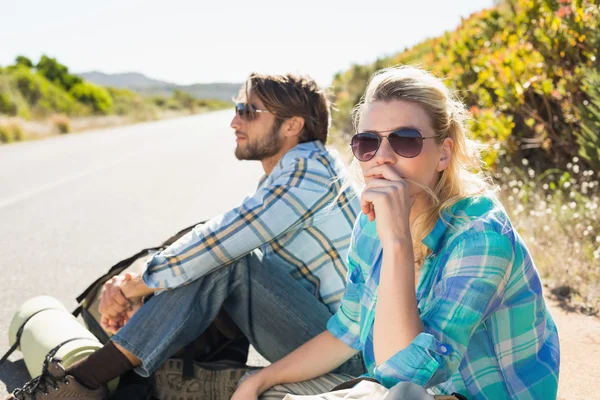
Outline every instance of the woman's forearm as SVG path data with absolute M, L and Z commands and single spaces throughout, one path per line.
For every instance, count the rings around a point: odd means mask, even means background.
M 329 331 L 325 331 L 317 336 L 294 351 L 287 356 L 260 371 L 249 378 L 255 381 L 260 393 L 278 384 L 303 381 L 317 377 L 327 373 L 338 367 L 357 353 L 357 350 L 353 349 L 334 337 Z
M 379 287 L 379 294 L 376 309 L 376 318 L 374 324 L 374 351 L 376 364 L 380 365 L 399 351 L 407 347 L 412 341 L 423 329 L 417 307 L 415 285 L 414 255 L 411 241 L 407 240 L 399 243 L 397 242 L 384 248 Z

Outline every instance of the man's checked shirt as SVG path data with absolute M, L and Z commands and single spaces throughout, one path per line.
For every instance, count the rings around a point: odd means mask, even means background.
M 375 224 L 363 215 L 357 220 L 349 253 L 349 270 L 347 288 L 340 308 L 328 323 L 328 330 L 347 345 L 362 351 L 369 375 L 389 388 L 401 381 L 409 381 L 431 389 L 436 394 L 460 393 L 471 399 L 556 399 L 559 369 L 559 342 L 555 324 L 545 304 L 540 280 L 534 264 L 522 240 L 511 224 L 502 207 L 489 197 L 481 196 L 461 200 L 444 213 L 448 226 L 440 219 L 430 234 L 422 241 L 432 252 L 422 267 L 416 294 L 423 330 L 409 345 L 378 366 L 375 362 L 373 340 L 373 326 L 377 301 L 382 249 Z
M 358 199 L 351 187 L 340 194 L 343 181 L 346 177 L 345 166 L 337 157 L 327 151 L 321 142 L 315 141 L 298 145 L 285 154 L 270 175 L 262 177 L 256 192 L 243 200 L 240 206 L 197 227 L 165 250 L 154 255 L 148 262 L 143 278 L 146 285 L 152 288 L 171 289 L 190 282 L 220 268 L 232 263 L 256 249 L 262 250 L 264 260 L 280 265 L 330 309 L 332 313 L 338 309 L 345 286 L 347 252 L 353 225 L 360 208 Z

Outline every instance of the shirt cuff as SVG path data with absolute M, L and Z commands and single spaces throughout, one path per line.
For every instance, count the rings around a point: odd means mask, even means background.
M 327 330 L 336 338 L 352 348 L 358 350 L 362 350 L 362 347 L 360 343 L 359 332 L 359 325 L 349 321 L 348 318 L 342 316 L 341 307 L 328 321 L 327 326 Z M 357 329 L 357 333 L 353 331 Z
M 154 253 L 146 262 L 146 269 L 142 275 L 142 279 L 148 288 L 161 289 L 154 293 L 155 295 L 189 283 L 189 279 L 180 268 L 177 275 L 173 272 L 173 268 L 168 267 L 165 257 L 161 256 L 160 253 Z M 158 266 L 164 266 L 160 271 L 151 272 L 152 268 L 156 268 Z
M 386 361 L 374 369 L 374 377 L 386 387 L 390 388 L 399 382 L 409 381 L 424 387 L 432 386 L 430 383 L 435 376 L 436 384 L 446 381 L 450 375 L 445 369 L 444 357 L 451 356 L 453 349 L 451 345 L 438 341 L 435 337 L 428 333 L 422 332 L 414 339 L 409 346 L 395 354 Z M 438 383 L 438 377 L 442 378 Z

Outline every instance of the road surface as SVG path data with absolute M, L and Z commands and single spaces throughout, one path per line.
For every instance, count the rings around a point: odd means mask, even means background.
M 143 248 L 158 244 L 182 228 L 223 212 L 237 205 L 246 194 L 252 193 L 263 171 L 259 162 L 240 162 L 234 156 L 235 136 L 229 125 L 232 111 L 221 112 L 58 137 L 0 147 L 0 354 L 8 349 L 8 329 L 13 313 L 26 299 L 43 294 L 54 296 L 72 310 L 75 306 L 75 297 L 110 266 Z M 5 383 L 10 391 L 28 379 L 20 353 L 16 352 L 5 367 L 0 367 L 0 397 L 5 391 Z

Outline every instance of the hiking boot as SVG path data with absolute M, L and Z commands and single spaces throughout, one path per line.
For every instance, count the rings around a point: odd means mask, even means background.
M 108 398 L 108 392 L 106 387 L 101 387 L 94 390 L 88 388 L 79 383 L 73 376 L 67 375 L 64 368 L 61 363 L 62 359 L 52 358 L 45 361 L 41 375 L 25 384 L 22 388 L 17 389 L 2 400 L 39 400 L 43 399 L 48 400 L 58 399 L 99 400 L 103 400 Z
M 186 380 L 183 376 L 183 359 L 170 359 L 155 372 L 155 396 L 160 400 L 229 400 L 233 394 L 241 377 L 250 370 L 246 365 L 235 362 L 224 361 L 209 363 L 194 362 L 193 376 Z

